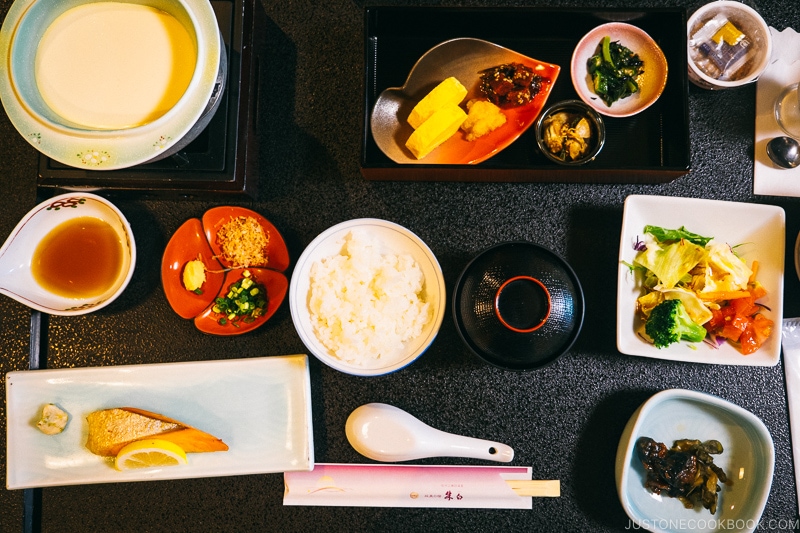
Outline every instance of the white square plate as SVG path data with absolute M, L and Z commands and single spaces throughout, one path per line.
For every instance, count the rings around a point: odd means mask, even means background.
M 785 234 L 785 212 L 778 206 L 689 198 L 637 195 L 630 195 L 625 202 L 619 252 L 617 310 L 617 347 L 620 352 L 630 355 L 697 363 L 761 366 L 773 366 L 779 361 L 781 345 L 781 324 L 783 316 L 783 289 Z M 697 344 L 682 342 L 660 349 L 647 342 L 636 334 L 639 319 L 636 312 L 636 299 L 642 294 L 638 279 L 623 262 L 632 263 L 636 253 L 634 246 L 647 224 L 673 229 L 684 226 L 690 231 L 737 247 L 736 252 L 750 264 L 755 258 L 759 263 L 757 278 L 766 289 L 767 295 L 758 301 L 770 309 L 764 314 L 774 322 L 772 335 L 755 353 L 745 356 L 727 342 L 716 349 L 704 343 Z
M 6 377 L 7 425 L 7 489 L 66 485 L 208 477 L 278 472 L 313 469 L 314 461 L 308 359 L 306 354 L 234 360 L 8 372 Z M 114 407 L 135 407 L 162 414 L 212 434 L 225 442 L 230 450 L 222 452 L 188 454 L 188 465 L 117 471 L 112 460 L 94 455 L 85 446 L 88 430 L 86 416 L 92 411 Z M 63 433 L 50 436 L 38 431 L 36 424 L 45 403 L 54 403 L 69 413 L 70 419 Z

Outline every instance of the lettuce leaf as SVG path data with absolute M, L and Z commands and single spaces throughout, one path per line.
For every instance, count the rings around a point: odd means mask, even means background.
M 647 225 L 644 228 L 644 232 L 652 235 L 660 242 L 666 242 L 677 241 L 684 239 L 692 243 L 700 246 L 704 246 L 714 238 L 712 237 L 706 237 L 689 231 L 683 226 L 677 229 L 669 229 L 657 226 Z
M 663 244 L 650 234 L 645 234 L 645 249 L 635 257 L 634 263 L 649 269 L 657 278 L 661 289 L 672 289 L 705 257 L 706 253 L 704 246 L 698 245 L 684 239 L 679 240 L 670 244 Z

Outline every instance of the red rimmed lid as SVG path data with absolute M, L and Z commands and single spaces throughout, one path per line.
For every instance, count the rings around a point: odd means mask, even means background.
M 520 333 L 529 333 L 537 330 L 545 324 L 551 312 L 551 299 L 550 294 L 546 286 L 536 278 L 524 274 L 510 278 L 501 284 L 497 291 L 494 302 L 495 313 L 501 324 L 512 331 Z
M 545 247 L 529 242 L 517 241 L 497 244 L 478 254 L 465 268 L 454 287 L 452 300 L 453 316 L 457 331 L 469 349 L 486 362 L 507 370 L 529 370 L 543 367 L 553 362 L 570 349 L 580 332 L 584 313 L 583 293 L 579 280 L 568 263 L 555 253 Z

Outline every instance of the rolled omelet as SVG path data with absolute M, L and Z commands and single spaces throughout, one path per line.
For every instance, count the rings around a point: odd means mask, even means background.
M 456 104 L 448 104 L 438 110 L 415 130 L 406 142 L 406 146 L 417 159 L 421 159 L 457 132 L 461 125 L 467 119 L 467 114 Z
M 440 109 L 447 106 L 460 104 L 467 94 L 467 89 L 454 77 L 449 77 L 440 83 L 421 100 L 415 106 L 407 119 L 409 124 L 415 129 L 417 129 Z

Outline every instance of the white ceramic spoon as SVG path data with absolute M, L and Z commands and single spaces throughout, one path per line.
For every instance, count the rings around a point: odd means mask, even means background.
M 504 444 L 444 432 L 427 425 L 405 411 L 390 405 L 379 403 L 371 403 L 360 406 L 351 413 L 345 425 L 346 435 L 350 443 L 356 451 L 371 459 L 384 462 L 398 462 L 433 457 L 460 457 L 480 459 L 502 462 L 510 462 L 515 455 L 512 448 Z

